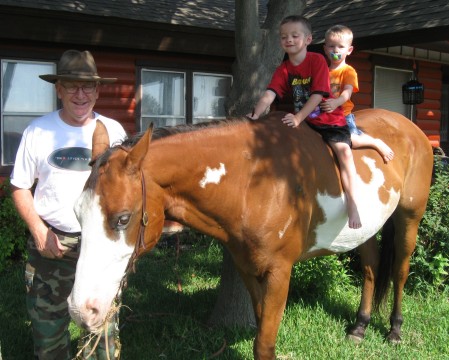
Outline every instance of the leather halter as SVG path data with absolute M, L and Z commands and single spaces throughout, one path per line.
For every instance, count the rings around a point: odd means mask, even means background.
M 135 265 L 138 258 L 139 251 L 142 249 L 146 249 L 145 244 L 145 229 L 148 224 L 148 214 L 146 210 L 146 188 L 144 174 L 141 169 L 142 205 L 142 217 L 140 223 L 139 233 L 135 245 L 133 252 L 130 258 L 128 263 L 124 274 L 119 286 L 118 291 L 116 296 L 116 300 L 120 303 L 120 298 L 119 298 L 123 288 L 126 288 L 127 284 L 127 278 L 130 272 L 135 272 Z

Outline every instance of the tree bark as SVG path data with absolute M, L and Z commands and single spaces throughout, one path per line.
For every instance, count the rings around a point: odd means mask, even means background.
M 305 7 L 305 1 L 293 0 L 280 1 L 270 0 L 267 5 L 268 9 L 265 21 L 260 26 L 257 0 L 235 0 L 235 19 L 236 17 L 235 36 L 236 58 L 233 65 L 233 84 L 228 98 L 225 105 L 227 116 L 240 116 L 245 115 L 251 111 L 266 88 L 276 67 L 280 64 L 284 54 L 279 42 L 279 26 L 282 19 L 286 16 L 294 14 L 302 14 Z
M 276 0 L 270 0 L 267 5 L 268 9 L 266 18 L 261 27 L 259 23 L 258 0 L 235 0 L 235 19 L 236 57 L 233 67 L 233 83 L 230 94 L 225 104 L 227 116 L 241 116 L 250 113 L 267 86 L 275 69 L 280 63 L 283 57 L 283 51 L 279 43 L 279 26 L 282 19 L 289 15 L 302 14 L 305 7 L 305 1 L 293 0 L 280 1 Z M 256 325 L 254 312 L 249 294 L 238 272 L 235 267 L 231 256 L 226 248 L 224 248 L 219 295 L 213 311 L 209 319 L 209 323 L 230 326 L 234 325 L 247 327 Z

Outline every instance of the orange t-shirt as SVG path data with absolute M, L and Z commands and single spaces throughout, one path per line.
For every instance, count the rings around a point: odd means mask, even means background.
M 339 97 L 341 92 L 346 85 L 352 85 L 353 89 L 353 93 L 359 92 L 357 74 L 355 70 L 351 65 L 345 64 L 345 66 L 330 71 L 330 83 L 331 91 L 334 97 L 337 98 Z M 345 117 L 346 116 L 351 113 L 354 106 L 354 104 L 350 99 L 342 105 Z

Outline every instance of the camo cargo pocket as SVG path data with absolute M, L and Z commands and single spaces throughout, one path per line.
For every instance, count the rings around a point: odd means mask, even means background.
M 34 276 L 35 272 L 35 268 L 30 264 L 28 263 L 26 264 L 25 275 L 25 280 L 26 290 L 28 294 L 32 288 Z

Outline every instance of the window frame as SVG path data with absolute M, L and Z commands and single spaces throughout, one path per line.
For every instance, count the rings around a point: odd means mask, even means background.
M 409 75 L 406 79 L 410 79 L 413 74 L 413 70 L 395 67 L 379 65 L 375 65 L 374 68 L 373 96 L 373 107 L 378 109 L 379 105 L 376 102 L 377 92 L 378 70 L 385 70 L 397 72 L 408 73 Z M 398 86 L 398 98 L 402 105 L 404 105 L 405 113 L 401 114 L 413 121 L 414 110 L 413 112 L 413 105 L 402 104 L 402 87 L 403 83 Z M 397 112 L 400 112 L 396 109 L 390 109 Z M 385 107 L 384 108 L 389 109 Z
M 193 117 L 193 81 L 194 75 L 210 75 L 227 77 L 231 77 L 231 85 L 232 87 L 233 78 L 232 73 L 221 67 L 212 67 L 207 64 L 203 66 L 199 65 L 190 67 L 186 66 L 180 66 L 180 64 L 173 64 L 173 66 L 167 67 L 163 67 L 151 64 L 138 64 L 136 67 L 137 90 L 136 88 L 136 109 L 135 113 L 136 117 L 136 131 L 141 132 L 147 129 L 143 127 L 142 116 L 142 102 L 143 86 L 142 82 L 143 78 L 143 71 L 155 71 L 179 73 L 185 73 L 185 82 L 184 86 L 185 90 L 184 97 L 185 95 L 185 124 L 194 124 Z M 225 119 L 223 118 L 211 118 L 209 121 Z
M 183 107 L 184 114 L 184 118 L 187 118 L 187 103 L 186 99 L 187 87 L 187 75 L 186 71 L 179 70 L 167 70 L 159 69 L 142 68 L 140 71 L 139 97 L 141 100 L 139 108 L 139 113 L 140 113 L 138 125 L 138 130 L 142 132 L 142 129 L 147 129 L 143 127 L 143 119 L 144 115 L 143 115 L 142 111 L 143 97 L 143 73 L 146 72 L 161 73 L 182 74 L 184 75 L 183 80 L 184 80 L 183 89 L 183 93 L 182 95 L 184 100 Z M 172 118 L 176 116 L 164 115 L 155 116 L 153 117 L 164 118 Z M 150 116 L 145 116 L 150 118 Z
M 31 117 L 31 120 L 48 113 L 48 111 L 37 111 L 31 112 L 15 111 L 5 112 L 3 102 L 4 90 L 3 67 L 4 63 L 21 63 L 19 64 L 51 65 L 53 73 L 56 73 L 56 68 L 57 66 L 56 61 L 43 59 L 25 59 L 13 56 L 11 57 L 4 57 L 0 58 L 0 67 L 1 71 L 0 82 L 0 150 L 0 177 L 6 177 L 11 174 L 14 164 L 3 164 L 4 152 L 4 131 L 5 127 L 4 116 L 27 116 Z M 57 109 L 59 104 L 55 90 L 52 93 L 52 100 L 53 111 Z

